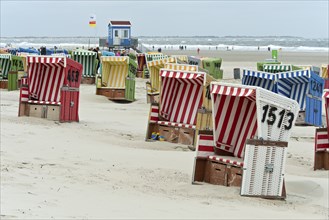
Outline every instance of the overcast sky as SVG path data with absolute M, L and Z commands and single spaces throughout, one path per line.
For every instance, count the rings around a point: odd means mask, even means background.
M 328 38 L 329 21 L 328 12 L 329 0 L 289 1 L 231 1 L 133 1 L 16 1 L 0 0 L 1 8 L 1 37 L 17 36 L 106 36 L 108 20 L 130 20 L 132 24 L 132 36 L 221 36 L 234 35 L 267 36 L 272 35 L 297 36 L 311 38 Z M 97 19 L 97 29 L 90 28 L 88 24 L 90 14 L 95 14 Z

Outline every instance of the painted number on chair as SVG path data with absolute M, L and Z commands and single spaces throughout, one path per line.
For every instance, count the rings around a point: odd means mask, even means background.
M 276 121 L 278 121 L 277 126 L 279 128 L 281 128 L 285 114 L 287 115 L 288 119 L 288 125 L 284 125 L 284 127 L 286 130 L 290 130 L 292 127 L 292 123 L 294 119 L 295 115 L 291 112 L 287 112 L 287 114 L 285 109 L 284 109 L 278 112 L 278 111 L 277 107 L 266 105 L 264 106 L 263 107 L 263 114 L 261 122 L 264 123 L 266 122 L 269 125 L 274 125 Z
M 70 82 L 78 82 L 79 76 L 79 72 L 77 71 L 73 71 L 69 70 L 67 77 L 67 80 Z
M 321 93 L 322 93 L 322 85 L 319 83 L 313 80 L 311 82 L 311 89 L 316 92 Z

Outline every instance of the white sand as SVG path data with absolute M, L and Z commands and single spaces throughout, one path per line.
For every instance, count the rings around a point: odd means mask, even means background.
M 314 127 L 295 127 L 289 146 L 289 152 L 286 167 L 286 177 L 287 197 L 286 201 L 282 201 L 243 197 L 239 196 L 239 188 L 219 186 L 207 184 L 201 185 L 192 185 L 191 183 L 195 152 L 189 151 L 186 146 L 164 142 L 144 142 L 145 137 L 149 106 L 145 100 L 145 79 L 136 79 L 136 102 L 125 104 L 111 102 L 104 97 L 95 95 L 95 86 L 81 85 L 80 108 L 80 123 L 61 123 L 30 117 L 17 117 L 19 92 L 1 90 L 1 219 L 52 219 L 74 219 L 146 218 L 203 219 L 239 219 L 269 218 L 274 219 L 328 219 L 328 186 L 329 171 L 313 171 L 314 141 Z

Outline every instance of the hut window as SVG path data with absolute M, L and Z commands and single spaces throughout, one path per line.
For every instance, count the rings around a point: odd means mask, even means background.
M 124 30 L 124 38 L 128 38 L 128 30 Z
M 118 37 L 118 30 L 115 30 L 115 37 Z

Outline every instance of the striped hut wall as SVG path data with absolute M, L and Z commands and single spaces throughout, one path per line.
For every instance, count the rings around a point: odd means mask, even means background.
M 190 65 L 178 64 L 170 63 L 166 63 L 164 66 L 165 69 L 169 69 L 183 71 L 198 71 L 198 66 L 194 65 Z
M 201 107 L 202 103 L 202 99 L 204 79 L 204 75 L 200 73 L 179 72 L 168 70 L 162 69 L 160 72 L 162 80 L 162 84 L 160 96 L 160 115 L 166 119 L 171 122 L 177 123 L 181 123 L 191 125 L 195 125 L 196 123 L 197 110 Z
M 319 128 L 321 129 L 316 129 L 315 136 L 315 152 L 324 151 L 328 150 L 329 148 L 329 140 L 328 131 L 327 129 L 323 129 Z
M 257 131 L 257 120 L 255 96 L 255 90 L 253 89 L 237 88 L 215 84 L 211 86 L 211 91 L 213 106 L 213 117 L 215 142 L 215 146 L 225 151 L 233 153 L 237 157 L 243 157 L 243 151 L 246 140 L 254 136 Z
M 279 94 L 297 101 L 300 107 L 300 110 L 305 110 L 306 106 L 306 95 L 308 92 L 309 88 L 308 84 L 309 84 L 310 73 L 309 70 L 303 70 L 301 71 L 296 71 L 292 72 L 280 73 L 278 75 L 278 79 L 277 84 L 278 94 Z
M 244 69 L 243 72 L 242 84 L 245 85 L 255 86 L 260 87 L 273 92 L 277 92 L 277 87 L 275 81 L 276 81 L 276 77 L 274 74 L 263 72 L 255 71 Z
M 8 77 L 8 72 L 10 71 L 11 65 L 11 55 L 9 54 L 0 54 L 0 66 L 2 70 L 2 77 L 3 79 L 7 79 Z
M 28 57 L 29 67 L 29 92 L 31 95 L 33 94 L 37 95 L 35 97 L 38 101 L 53 102 L 60 102 L 60 89 L 64 83 L 65 73 L 65 69 L 62 62 L 59 62 L 64 58 L 44 57 Z

